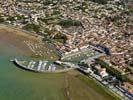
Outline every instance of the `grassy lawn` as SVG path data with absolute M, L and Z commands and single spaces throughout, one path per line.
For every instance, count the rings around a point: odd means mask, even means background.
M 84 75 L 79 73 L 80 72 L 76 72 L 74 71 L 69 73 L 67 77 L 68 77 L 68 82 L 69 86 L 68 89 L 70 96 L 72 100 L 120 100 L 120 99 L 110 92 L 106 90 L 98 84 L 93 80 L 87 76 Z M 76 74 L 73 74 L 74 73 Z

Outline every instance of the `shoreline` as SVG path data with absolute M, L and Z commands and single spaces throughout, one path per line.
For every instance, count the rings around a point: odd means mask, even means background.
M 27 55 L 34 58 L 34 57 L 37 58 L 41 58 L 41 59 L 43 58 L 48 59 L 46 58 L 51 59 L 58 59 L 59 57 L 53 48 L 50 47 L 50 44 L 48 44 L 42 41 L 42 37 L 36 34 L 29 32 L 26 31 L 19 28 L 14 27 L 14 26 L 2 24 L 0 24 L 0 36 L 1 34 L 0 41 L 1 41 L 6 45 L 13 45 L 13 46 L 18 48 L 21 52 L 23 52 Z M 30 48 L 24 41 L 29 41 L 34 48 L 36 44 L 37 45 L 39 45 L 43 46 L 39 49 L 40 48 L 35 49 L 36 51 L 37 52 L 33 52 Z M 44 56 L 43 57 L 41 56 L 37 56 L 36 53 L 40 51 L 41 50 Z
M 78 90 L 77 87 L 74 86 L 74 84 L 75 86 L 77 81 L 78 82 L 80 83 L 78 83 L 77 84 L 78 87 L 78 84 L 81 85 L 82 85 L 81 88 L 80 87 L 81 91 L 82 91 L 87 93 L 88 89 L 86 89 L 87 85 L 85 85 L 83 81 L 79 79 L 77 79 L 75 75 L 75 77 L 73 76 L 72 78 L 69 77 L 71 77 L 71 76 L 72 75 L 68 76 L 68 78 L 71 78 L 69 79 L 66 81 L 68 81 L 67 85 L 68 84 L 67 88 L 68 87 L 70 88 L 66 89 L 70 92 L 65 91 L 67 92 L 67 97 L 70 98 L 75 98 L 79 97 L 80 98 L 81 100 L 80 96 L 82 96 L 82 93 L 81 95 L 80 93 L 78 97 L 78 94 L 77 92 L 77 97 L 74 95 L 70 93 L 74 92 L 71 90 L 68 90 L 72 87 L 72 89 L 74 88 L 76 92 L 77 90 L 78 92 L 79 88 Z M 19 31 L 15 28 L 15 30 L 13 30 L 14 28 L 12 30 L 9 26 L 9 29 L 7 29 L 6 25 L 2 26 L 4 25 L 1 26 L 0 24 L 0 29 L 3 28 L 9 32 L 9 34 L 11 30 L 12 32 L 10 33 L 15 33 L 17 35 L 25 37 L 24 36 L 26 37 L 27 36 L 28 38 L 28 36 L 32 36 L 30 38 L 34 39 L 35 38 L 36 40 L 35 36 L 34 38 L 32 38 L 33 36 L 30 35 L 32 34 L 28 34 L 26 35 L 26 33 L 21 32 L 23 33 L 20 32 L 19 34 Z M 94 90 L 91 88 L 90 88 L 92 92 L 91 91 L 90 95 L 93 96 L 97 95 L 102 98 L 104 97 L 102 97 L 99 95 L 98 95 L 98 91 L 95 91 L 95 88 Z M 71 81 L 74 79 L 76 81 L 75 83 L 73 80 L 73 82 L 69 82 Z M 85 94 L 85 97 L 88 97 L 88 95 L 89 94 Z M 65 74 L 67 74 L 66 72 Z M 70 86 L 72 85 L 73 85 L 73 86 Z M 92 98 L 91 96 L 90 98 Z
M 46 70 L 48 71 L 37 70 L 28 68 L 28 67 L 23 65 L 19 63 L 19 62 L 16 58 L 13 60 L 11 60 L 16 66 L 22 69 L 33 72 L 40 73 L 64 73 L 74 69 L 75 68 L 69 68 L 60 70 L 50 71 Z
M 70 71 L 65 74 L 66 75 L 65 79 L 66 77 L 65 81 L 66 85 L 66 94 L 70 100 L 79 100 L 79 98 L 82 98 L 84 100 L 92 100 L 97 97 L 100 99 L 98 100 L 107 100 L 108 97 L 108 100 L 121 100 L 118 96 L 109 91 L 105 89 L 98 83 L 90 77 L 87 76 L 82 73 L 78 72 L 80 71 L 74 70 L 72 70 Z M 79 93 L 81 92 L 84 94 Z
M 42 37 L 36 34 L 34 34 L 25 30 L 21 29 L 17 27 L 11 26 L 13 25 L 5 24 L 0 24 L 0 29 L 3 29 L 7 31 L 10 31 L 14 32 L 14 34 L 24 36 L 24 37 L 28 36 L 28 38 L 35 39 L 42 39 L 39 37 Z M 7 30 L 7 28 L 8 28 L 8 29 Z M 16 32 L 17 33 L 15 33 L 15 32 Z

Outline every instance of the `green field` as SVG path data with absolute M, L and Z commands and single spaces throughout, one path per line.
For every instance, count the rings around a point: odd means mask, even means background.
M 102 87 L 93 80 L 87 76 L 79 73 L 80 72 L 70 72 L 72 73 L 68 75 L 68 82 L 69 86 L 68 89 L 70 93 L 70 96 L 72 100 L 120 100 L 119 98 L 110 92 L 106 90 L 104 90 L 106 89 Z M 73 74 L 74 73 L 76 74 Z

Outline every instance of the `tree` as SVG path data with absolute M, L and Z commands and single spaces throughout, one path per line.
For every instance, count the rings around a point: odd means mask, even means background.
M 32 23 L 29 23 L 27 24 L 22 28 L 29 31 L 33 31 L 37 33 L 40 31 L 40 26 L 38 25 L 36 25 Z
M 10 16 L 6 19 L 10 21 L 15 21 L 15 18 L 11 16 Z
M 4 18 L 0 17 L 0 23 L 3 23 L 5 21 Z
M 101 4 L 106 4 L 108 3 L 106 2 L 110 0 L 92 0 L 91 1 Z
M 107 73 L 108 71 L 111 75 L 116 76 L 117 79 L 123 81 L 127 80 L 127 76 L 122 74 L 120 71 L 110 66 L 108 66 L 110 65 L 105 62 L 101 60 L 97 59 L 96 60 L 96 64 L 102 65 L 100 66 L 103 67 L 107 69 Z
M 62 19 L 64 20 L 60 20 L 56 23 L 58 24 L 65 27 L 72 26 L 80 26 L 81 24 L 81 22 L 77 20 L 67 19 Z

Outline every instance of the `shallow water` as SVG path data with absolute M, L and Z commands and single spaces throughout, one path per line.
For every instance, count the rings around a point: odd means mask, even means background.
M 7 43 L 5 44 L 1 42 L 0 43 L 0 100 L 66 100 L 65 86 L 64 75 L 65 74 L 43 74 L 30 72 L 20 69 L 14 65 L 10 61 L 10 59 L 12 59 L 15 57 L 23 59 L 27 59 L 28 57 L 23 56 L 19 49 L 14 46 L 10 44 L 8 45 Z

